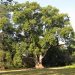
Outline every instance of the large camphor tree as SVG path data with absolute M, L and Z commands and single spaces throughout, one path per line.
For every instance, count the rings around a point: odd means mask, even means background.
M 48 49 L 52 46 L 58 46 L 59 44 L 58 45 L 58 40 L 56 34 L 57 31 L 59 35 L 65 39 L 67 39 L 69 37 L 69 33 L 70 33 L 74 32 L 72 31 L 72 27 L 70 25 L 69 18 L 67 14 L 61 13 L 60 13 L 58 9 L 49 5 L 50 6 L 45 7 L 41 7 L 40 5 L 35 2 L 30 3 L 28 2 L 27 2 L 23 4 L 18 4 L 14 5 L 13 10 L 14 13 L 13 18 L 15 25 L 16 28 L 17 26 L 15 33 L 17 39 L 18 37 L 18 40 L 17 40 L 19 44 L 19 46 L 23 44 L 24 45 L 24 44 L 26 45 L 22 47 L 24 48 L 21 47 L 20 51 L 21 50 L 20 54 L 21 52 L 21 56 L 24 55 L 32 54 L 34 56 L 35 60 L 35 67 L 43 67 L 42 64 L 42 59 L 45 55 Z M 21 51 L 24 50 L 23 52 Z
M 6 67 L 7 67 L 11 68 L 12 66 L 15 67 L 22 67 L 24 66 L 23 61 L 23 57 L 27 57 L 27 59 L 30 55 L 33 59 L 34 58 L 35 63 L 35 67 L 38 68 L 43 68 L 42 64 L 42 60 L 46 54 L 49 49 L 55 47 L 60 47 L 59 44 L 58 36 L 62 37 L 63 38 L 68 41 L 67 44 L 68 45 L 67 48 L 69 48 L 71 41 L 70 37 L 74 37 L 72 35 L 73 31 L 71 26 L 70 25 L 69 18 L 67 14 L 62 13 L 61 14 L 57 8 L 50 6 L 45 7 L 41 7 L 40 5 L 35 2 L 30 3 L 28 2 L 27 2 L 23 4 L 17 4 L 13 5 L 12 2 L 12 0 L 9 0 L 1 4 L 0 5 L 0 54 L 0 63 Z

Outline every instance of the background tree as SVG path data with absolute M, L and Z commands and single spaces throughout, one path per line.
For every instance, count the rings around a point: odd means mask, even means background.
M 7 6 L 3 3 L 4 4 L 0 4 L 0 32 L 1 30 L 0 35 L 0 39 L 1 39 L 0 43 L 1 45 L 0 46 L 2 46 L 0 49 L 0 51 L 3 51 L 4 53 L 3 57 L 4 56 L 3 60 L 4 59 L 2 62 L 4 62 L 4 67 L 6 68 L 11 67 L 12 62 L 13 58 L 14 53 L 13 55 L 14 51 L 13 53 L 12 42 L 14 41 L 12 35 L 13 37 L 13 29 L 12 25 L 9 21 L 8 15 L 9 9 L 8 11 L 9 7 L 8 9 L 9 6 Z

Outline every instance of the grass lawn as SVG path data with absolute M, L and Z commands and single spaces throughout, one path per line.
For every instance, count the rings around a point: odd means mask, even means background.
M 46 68 L 44 69 L 36 69 L 24 71 L 25 70 L 21 71 L 16 71 L 12 72 L 0 73 L 0 75 L 75 75 L 75 68 L 68 68 L 62 69 L 64 68 L 60 69 L 51 69 L 47 68 L 49 69 Z

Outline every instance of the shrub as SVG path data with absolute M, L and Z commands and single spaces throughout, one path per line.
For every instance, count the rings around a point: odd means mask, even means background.
M 13 60 L 13 63 L 16 68 L 18 68 L 22 67 L 22 59 L 19 53 L 16 53 Z

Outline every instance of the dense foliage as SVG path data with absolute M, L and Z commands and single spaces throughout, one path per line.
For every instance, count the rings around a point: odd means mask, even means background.
M 67 14 L 61 13 L 60 13 L 58 9 L 49 5 L 50 6 L 45 7 L 41 7 L 40 5 L 35 2 L 30 3 L 28 2 L 22 4 L 18 4 L 12 5 L 12 0 L 8 0 L 8 4 L 0 4 L 0 29 L 2 32 L 0 34 L 0 63 L 2 63 L 2 67 L 6 68 L 17 67 L 15 68 L 23 67 L 31 67 L 31 65 L 30 63 L 32 63 L 33 66 L 37 65 L 36 66 L 43 63 L 45 66 L 57 66 L 71 64 L 71 55 L 74 48 L 73 46 L 74 46 L 73 36 L 74 34 L 71 26 L 70 25 L 69 18 Z M 63 44 L 60 45 L 59 42 L 58 36 L 62 37 L 65 40 L 67 40 L 65 44 L 68 46 L 66 47 L 65 48 Z M 14 15 L 13 16 L 13 17 L 10 16 Z M 30 65 L 30 66 L 27 65 L 30 64 Z M 12 14 L 7 14 L 10 13 Z M 11 20 L 12 17 L 12 22 Z M 28 59 L 30 60 L 25 60 Z M 43 62 L 42 61 L 43 58 Z M 70 50 L 71 49 L 73 50 Z M 33 64 L 34 62 L 34 65 Z

